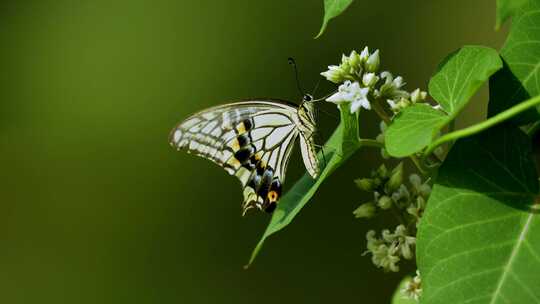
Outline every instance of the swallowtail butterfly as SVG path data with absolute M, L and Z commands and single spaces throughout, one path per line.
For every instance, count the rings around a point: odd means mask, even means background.
M 314 99 L 309 95 L 305 95 L 302 102 L 299 106 L 290 102 L 277 100 L 254 100 L 237 102 L 214 107 L 196 113 L 177 125 L 171 132 L 169 140 L 171 145 L 178 150 L 185 149 L 189 152 L 211 160 L 225 169 L 228 173 L 237 177 L 242 184 L 244 200 L 242 205 L 243 213 L 250 209 L 255 208 L 270 213 L 274 210 L 281 195 L 287 167 L 292 149 L 298 137 L 304 165 L 311 176 L 315 179 L 319 174 L 319 167 L 313 138 L 316 128 L 314 113 Z

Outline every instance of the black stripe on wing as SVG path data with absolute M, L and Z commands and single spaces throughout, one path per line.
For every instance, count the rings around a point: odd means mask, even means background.
M 244 198 L 243 206 L 244 212 L 254 207 L 270 212 L 274 209 L 281 194 L 281 186 L 285 177 L 286 166 L 295 140 L 298 135 L 298 130 L 292 117 L 296 114 L 296 109 L 287 105 L 264 102 L 255 103 L 239 103 L 212 108 L 198 113 L 190 117 L 173 129 L 170 136 L 171 145 L 179 150 L 185 148 L 190 152 L 211 160 L 221 166 L 230 174 L 234 174 L 242 182 Z

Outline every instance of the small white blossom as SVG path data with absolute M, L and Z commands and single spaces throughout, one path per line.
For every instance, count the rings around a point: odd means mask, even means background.
M 397 191 L 396 191 L 392 194 L 392 198 L 396 203 L 404 201 L 408 201 L 410 197 L 410 194 L 406 186 L 404 185 L 400 185 L 400 186 Z
M 399 76 L 395 78 L 392 83 L 395 88 L 398 89 L 399 89 L 405 85 L 405 84 L 402 77 L 400 76 Z
M 380 74 L 380 78 L 384 80 L 384 83 L 382 84 L 377 92 L 377 97 L 381 98 L 385 98 L 391 100 L 395 103 L 395 100 L 398 100 L 402 98 L 409 98 L 409 93 L 405 91 L 401 90 L 401 89 L 405 84 L 401 76 L 394 78 L 392 74 L 388 71 L 384 71 Z
M 358 82 L 345 81 L 342 85 L 340 85 L 337 92 L 325 100 L 337 104 L 350 103 L 350 111 L 353 113 L 357 113 L 361 107 L 370 110 L 371 106 L 367 96 L 369 92 L 369 88 L 361 88 Z
M 439 104 L 435 104 L 437 105 L 431 106 L 431 107 L 436 110 L 440 110 L 443 111 L 443 109 L 441 105 Z
M 378 267 L 382 268 L 386 271 L 399 272 L 399 267 L 397 264 L 400 260 L 400 258 L 394 254 L 396 250 L 394 243 L 389 246 L 385 244 L 381 244 L 375 248 L 372 252 L 372 262 Z
M 423 102 L 426 100 L 427 96 L 427 92 L 421 91 L 418 87 L 416 90 L 410 93 L 410 98 L 412 103 L 416 103 Z
M 328 70 L 320 74 L 323 76 L 328 80 L 335 83 L 339 83 L 341 81 L 342 77 L 342 71 L 339 66 L 334 65 L 328 66 Z
M 397 247 L 402 257 L 406 259 L 412 259 L 414 252 L 414 247 L 416 243 L 416 237 L 408 235 L 408 231 L 404 225 L 398 225 L 394 233 L 395 242 L 397 242 Z
M 405 298 L 411 299 L 416 301 L 420 301 L 419 300 L 422 294 L 422 288 L 421 279 L 419 271 L 416 271 L 416 276 L 410 280 L 406 283 L 404 288 L 401 291 Z
M 365 73 L 362 78 L 362 83 L 367 87 L 371 87 L 375 85 L 379 79 L 379 77 L 374 73 Z
M 397 103 L 393 100 L 391 99 L 387 99 L 387 102 L 391 109 L 392 110 L 394 111 L 398 109 Z

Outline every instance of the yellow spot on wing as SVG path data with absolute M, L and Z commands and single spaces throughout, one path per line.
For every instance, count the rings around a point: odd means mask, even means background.
M 237 129 L 238 134 L 242 134 L 246 132 L 246 130 L 245 126 L 243 122 L 239 123 L 236 127 L 236 131 Z
M 228 164 L 236 169 L 238 169 L 241 165 L 240 163 L 236 158 L 232 157 L 227 161 L 227 165 Z
M 240 149 L 240 145 L 237 138 L 235 138 L 231 141 L 231 145 L 230 145 L 234 152 L 238 151 Z
M 276 202 L 278 198 L 278 195 L 276 191 L 270 191 L 267 196 L 270 202 Z

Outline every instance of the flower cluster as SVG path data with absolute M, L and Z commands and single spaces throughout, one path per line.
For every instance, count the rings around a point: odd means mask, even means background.
M 334 65 L 328 66 L 328 70 L 320 74 L 328 80 L 340 85 L 337 92 L 325 100 L 338 104 L 350 103 L 350 109 L 352 113 L 357 113 L 361 107 L 370 111 L 371 107 L 371 103 L 379 100 L 388 104 L 391 110 L 395 113 L 412 104 L 425 101 L 427 93 L 418 89 L 410 93 L 402 89 L 405 83 L 401 76 L 394 77 L 389 71 L 378 72 L 380 64 L 379 49 L 370 54 L 368 47 L 365 47 L 360 54 L 353 50 L 349 56 L 343 55 L 340 65 Z
M 379 212 L 386 210 L 392 210 L 400 223 L 395 229 L 394 234 L 387 230 L 382 231 L 381 237 L 376 237 L 376 232 L 372 230 L 367 233 L 367 253 L 372 254 L 372 262 L 378 267 L 382 268 L 386 271 L 399 271 L 398 262 L 402 259 L 412 259 L 414 250 L 416 229 L 425 208 L 427 199 L 431 191 L 431 187 L 426 182 L 422 182 L 421 177 L 413 173 L 409 177 L 409 186 L 403 185 L 403 165 L 400 163 L 390 171 L 384 164 L 372 173 L 370 178 L 362 178 L 354 181 L 361 190 L 373 193 L 373 201 L 362 204 L 352 213 L 358 218 L 372 218 Z
M 409 260 L 413 258 L 414 247 L 416 243 L 416 238 L 410 235 L 407 229 L 404 225 L 398 225 L 393 233 L 386 229 L 382 231 L 382 234 L 380 238 L 376 238 L 376 232 L 373 230 L 368 231 L 366 236 L 367 240 L 367 252 L 372 254 L 372 261 L 374 265 L 387 271 L 398 272 L 399 270 L 398 262 L 403 258 Z
M 364 73 L 373 73 L 378 70 L 380 61 L 379 56 L 379 51 L 377 50 L 371 54 L 369 52 L 368 47 L 365 47 L 363 51 L 359 54 L 353 50 L 349 56 L 343 55 L 342 56 L 341 64 L 338 66 L 334 65 L 328 66 L 328 71 L 322 73 L 320 74 L 330 81 L 337 84 L 342 83 L 347 80 L 354 81 L 362 79 Z
M 370 218 L 374 216 L 378 209 L 383 210 L 390 209 L 396 202 L 393 201 L 393 197 L 398 198 L 398 194 L 402 185 L 403 177 L 403 166 L 400 162 L 393 170 L 389 171 L 383 163 L 377 170 L 373 171 L 370 178 L 366 178 L 356 179 L 355 182 L 358 187 L 359 188 L 364 191 L 373 193 L 374 201 L 360 205 L 353 213 L 357 218 Z
M 417 270 L 416 272 L 416 276 L 408 281 L 406 283 L 404 287 L 401 291 L 401 294 L 407 299 L 411 299 L 418 302 L 422 294 L 422 287 L 420 274 Z

